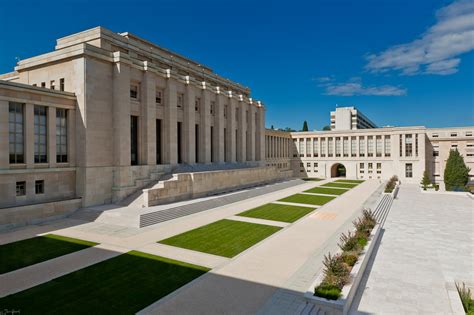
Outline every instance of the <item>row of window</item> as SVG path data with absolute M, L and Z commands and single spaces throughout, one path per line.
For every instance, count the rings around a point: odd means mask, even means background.
M 467 143 L 466 146 L 467 151 L 466 154 L 467 157 L 473 157 L 474 155 L 474 143 Z M 439 155 L 439 145 L 433 145 L 433 157 L 438 157 Z M 452 151 L 454 150 L 458 150 L 458 144 L 451 144 L 450 150 Z
M 18 164 L 25 163 L 25 116 L 24 111 L 25 103 L 9 102 L 9 162 L 12 164 Z M 48 163 L 48 111 L 46 106 L 42 106 L 34 105 L 34 163 Z M 56 163 L 65 163 L 68 161 L 67 146 L 67 110 L 58 108 L 56 111 Z
M 363 173 L 364 175 L 367 169 L 367 174 L 371 175 L 372 174 L 374 173 L 374 164 L 376 165 L 375 172 L 377 174 L 381 174 L 382 172 L 382 163 L 374 163 L 368 162 L 370 163 L 360 163 L 359 166 L 359 176 L 363 177 Z M 314 162 L 313 165 L 313 169 L 311 169 L 311 162 L 307 162 L 306 164 L 306 168 L 305 170 L 304 163 L 300 163 L 300 172 L 312 172 L 312 171 L 316 173 L 318 172 L 318 163 Z M 413 176 L 413 164 L 411 163 L 406 163 L 405 166 L 405 177 L 408 178 L 412 178 Z M 365 164 L 367 164 L 367 168 L 365 168 Z
M 456 137 L 461 135 L 461 133 L 456 132 L 452 132 L 448 135 L 451 137 Z M 467 137 L 471 137 L 473 136 L 473 132 L 471 131 L 467 131 L 463 134 Z M 434 138 L 438 138 L 439 136 L 439 134 L 438 133 L 434 133 L 430 136 Z
M 379 157 L 383 156 L 387 157 L 391 156 L 391 136 L 360 136 L 359 138 L 355 137 L 314 138 L 306 138 L 306 142 L 302 139 L 294 139 L 295 145 L 297 152 L 294 153 L 294 157 L 320 157 L 332 157 L 334 156 L 339 157 L 343 156 L 344 157 L 365 157 L 367 151 L 367 158 L 368 157 Z M 367 150 L 366 149 L 366 138 L 367 140 Z M 359 150 L 357 154 L 357 146 Z
M 64 78 L 60 78 L 59 81 L 59 89 L 60 91 L 64 91 L 65 89 L 65 80 Z M 55 90 L 56 88 L 56 81 L 54 80 L 50 80 L 49 85 L 49 87 L 51 90 Z M 43 88 L 47 88 L 46 86 L 46 82 L 41 82 L 39 86 L 42 87 Z M 38 86 L 36 83 L 32 85 L 34 86 Z
M 16 182 L 16 196 L 25 196 L 26 194 L 26 182 L 24 181 L 18 181 L 20 182 Z M 45 185 L 44 180 L 36 180 L 35 183 L 35 194 L 44 194 L 45 189 Z

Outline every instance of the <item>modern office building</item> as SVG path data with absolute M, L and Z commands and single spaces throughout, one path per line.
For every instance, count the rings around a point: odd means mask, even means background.
M 341 131 L 344 130 L 353 130 L 360 129 L 377 128 L 376 124 L 374 123 L 355 107 L 336 107 L 336 109 L 330 113 L 330 124 L 331 130 Z

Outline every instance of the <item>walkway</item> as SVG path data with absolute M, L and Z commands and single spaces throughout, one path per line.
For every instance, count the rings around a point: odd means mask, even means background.
M 401 314 L 405 313 L 436 314 L 450 314 L 456 312 L 455 305 L 450 301 L 448 290 L 453 287 L 453 281 L 474 282 L 474 201 L 466 196 L 457 196 L 440 193 L 422 193 L 416 185 L 402 184 L 401 189 L 386 220 L 380 245 L 375 256 L 369 263 L 362 285 L 354 302 L 353 313 Z
M 306 217 L 261 242 L 249 250 L 242 253 L 223 266 L 215 269 L 197 280 L 191 285 L 182 288 L 167 298 L 161 300 L 139 313 L 145 314 L 166 314 L 170 313 L 189 314 L 255 314 L 265 305 L 266 301 L 294 275 L 314 253 L 321 250 L 328 239 L 332 238 L 339 228 L 356 215 L 365 201 L 380 185 L 379 181 L 372 180 L 359 185 L 348 192 L 319 208 L 317 212 Z M 330 220 L 319 219 L 316 213 L 329 213 L 334 214 Z M 309 283 L 312 279 L 310 275 L 307 279 Z

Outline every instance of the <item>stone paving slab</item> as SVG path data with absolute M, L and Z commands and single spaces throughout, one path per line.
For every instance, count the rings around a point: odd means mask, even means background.
M 239 216 L 233 216 L 226 219 L 231 220 L 246 222 L 259 224 L 276 226 L 281 227 L 285 227 L 291 224 L 286 222 L 270 220 L 255 218 Z
M 448 287 L 456 280 L 470 282 L 474 281 L 474 201 L 465 196 L 459 196 L 444 194 L 424 194 L 420 192 L 418 185 L 401 184 L 399 193 L 385 222 L 382 238 L 375 256 L 369 262 L 368 268 L 362 280 L 361 287 L 355 299 L 352 312 L 356 314 L 379 313 L 379 314 L 396 313 L 451 314 L 456 313 L 450 300 Z
M 272 203 L 285 205 L 298 206 L 304 207 L 317 209 L 318 208 L 322 206 L 320 205 L 308 204 L 298 203 L 288 202 L 280 201 L 276 200 L 278 201 L 273 201 Z M 301 193 L 303 192 L 299 192 L 297 193 Z
M 231 259 L 224 257 L 210 254 L 186 249 L 168 245 L 156 243 L 157 244 L 149 244 L 137 249 L 139 251 L 176 260 L 185 262 L 206 267 L 213 269 L 229 261 Z
M 341 195 L 338 195 L 330 194 L 318 193 L 304 192 L 300 192 L 300 194 L 314 195 L 318 196 L 322 196 L 337 197 Z
M 0 297 L 16 293 L 51 280 L 58 277 L 86 267 L 99 262 L 112 258 L 128 251 L 129 249 L 117 246 L 99 244 L 99 245 L 82 250 L 33 265 L 4 274 L 0 276 Z

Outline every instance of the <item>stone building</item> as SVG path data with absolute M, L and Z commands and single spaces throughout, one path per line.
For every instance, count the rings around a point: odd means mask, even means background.
M 331 111 L 330 116 L 330 129 L 339 131 L 344 130 L 366 129 L 369 128 L 377 128 L 376 124 L 374 123 L 359 110 L 354 107 L 336 107 L 335 111 Z
M 165 49 L 129 33 L 115 33 L 102 27 L 98 27 L 58 39 L 54 51 L 19 61 L 13 72 L 0 75 L 0 208 L 62 201 L 80 198 L 80 207 L 116 202 L 159 179 L 162 174 L 171 172 L 180 166 L 208 165 L 207 169 L 213 169 L 265 165 L 265 108 L 261 102 L 252 99 L 248 88 L 217 75 L 209 68 L 178 54 Z

